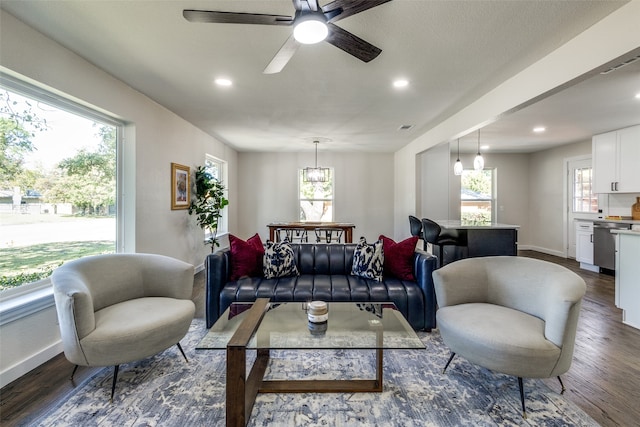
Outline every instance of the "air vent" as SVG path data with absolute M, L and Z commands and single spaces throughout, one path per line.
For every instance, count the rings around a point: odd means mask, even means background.
M 600 74 L 604 75 L 614 71 L 639 60 L 640 59 L 640 55 L 639 55 L 621 63 L 614 66 L 606 70 L 601 72 Z
M 401 125 L 399 128 L 399 130 L 404 130 L 402 131 L 410 130 L 415 125 L 406 124 L 405 125 Z

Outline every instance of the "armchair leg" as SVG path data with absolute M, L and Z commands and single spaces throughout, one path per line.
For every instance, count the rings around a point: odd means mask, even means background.
M 110 404 L 111 402 L 112 404 L 115 391 L 116 383 L 119 369 L 119 365 L 115 365 L 114 368 L 114 372 L 112 384 L 112 389 L 111 391 Z
M 518 381 L 520 394 L 522 407 L 522 415 L 524 419 L 527 419 L 526 413 L 525 402 L 525 398 L 523 384 L 523 379 L 522 377 L 518 377 Z
M 176 344 L 182 355 L 187 363 L 189 363 L 189 362 L 183 350 L 183 348 L 182 348 L 180 343 L 179 342 Z
M 557 376 L 558 381 L 560 382 L 561 388 L 561 393 L 562 395 L 565 391 L 566 390 L 564 385 L 560 376 Z
M 79 366 L 80 365 L 75 365 L 71 375 L 70 378 L 71 381 L 73 381 L 74 377 L 75 374 Z
M 454 352 L 452 352 L 442 372 L 444 374 L 446 370 L 455 356 L 457 354 Z

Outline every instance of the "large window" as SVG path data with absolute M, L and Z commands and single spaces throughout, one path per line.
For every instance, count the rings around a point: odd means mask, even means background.
M 461 192 L 460 196 L 461 204 L 461 220 L 469 222 L 488 222 L 495 221 L 495 201 L 494 197 L 495 193 L 494 177 L 495 173 L 495 169 L 485 169 L 480 171 L 472 170 L 464 170 L 461 177 Z
M 205 161 L 205 169 L 216 179 L 225 185 L 225 197 L 228 197 L 227 176 L 226 162 L 210 155 L 207 155 Z M 218 228 L 218 232 L 224 232 L 228 230 L 228 209 L 223 209 Z
M 334 196 L 333 169 L 329 168 L 328 180 L 324 182 L 305 182 L 303 178 L 303 169 L 299 170 L 298 176 L 299 188 L 299 219 L 303 221 L 318 222 L 316 221 L 329 222 L 333 221 L 333 202 Z
M 572 204 L 574 213 L 594 213 L 598 211 L 598 200 L 596 195 L 592 191 L 592 183 L 593 175 L 591 167 L 583 167 L 579 168 L 575 168 L 573 175 L 573 202 Z
M 11 290 L 47 278 L 53 270 L 64 262 L 78 257 L 116 251 L 116 184 L 117 146 L 120 127 L 100 114 L 34 88 L 3 78 L 0 89 L 0 197 L 0 291 L 11 294 Z

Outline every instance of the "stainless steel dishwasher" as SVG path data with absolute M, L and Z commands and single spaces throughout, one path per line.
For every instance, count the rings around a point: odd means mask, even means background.
M 601 222 L 594 222 L 593 230 L 594 256 L 594 264 L 602 268 L 610 270 L 615 270 L 615 235 L 610 232 L 613 229 L 630 229 L 632 225 L 623 223 Z

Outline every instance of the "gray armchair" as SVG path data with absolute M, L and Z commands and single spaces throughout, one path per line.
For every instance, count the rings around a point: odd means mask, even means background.
M 437 312 L 437 324 L 444 342 L 453 351 L 444 371 L 455 355 L 459 354 L 470 362 L 494 371 L 518 377 L 523 415 L 526 419 L 523 378 L 538 378 L 557 377 L 564 391 L 560 375 L 568 371 L 572 361 L 576 331 L 581 302 L 586 290 L 585 282 L 576 274 L 561 266 L 548 262 L 529 258 L 504 256 L 500 257 L 468 258 L 451 263 L 433 272 L 436 297 L 439 308 Z
M 194 269 L 192 265 L 166 256 L 147 254 L 108 254 L 82 258 L 66 263 L 53 272 L 52 281 L 64 352 L 67 359 L 76 365 L 71 378 L 79 366 L 114 366 L 111 400 L 114 394 L 119 365 L 146 358 L 158 353 L 175 344 L 186 359 L 179 342 L 188 330 L 195 312 L 195 304 L 191 301 Z

